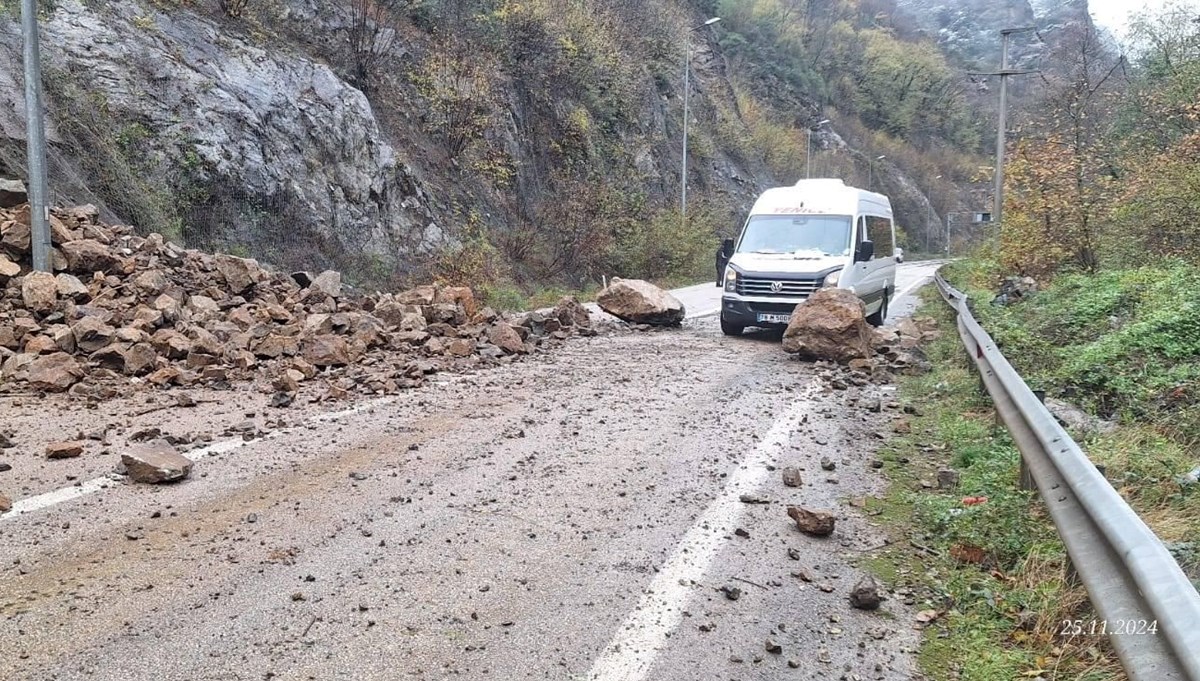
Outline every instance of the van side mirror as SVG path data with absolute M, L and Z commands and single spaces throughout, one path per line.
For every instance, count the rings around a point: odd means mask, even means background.
M 870 261 L 874 256 L 874 245 L 873 241 L 867 240 L 860 243 L 854 259 L 856 263 Z
M 735 241 L 731 238 L 725 238 L 722 243 L 721 252 L 724 258 L 728 259 L 731 258 L 734 253 Z

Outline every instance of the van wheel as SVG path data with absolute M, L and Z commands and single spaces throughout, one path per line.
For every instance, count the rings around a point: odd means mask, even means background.
M 729 322 L 722 315 L 720 322 L 721 329 L 724 335 L 729 336 L 741 336 L 746 328 L 745 326 Z
M 877 327 L 883 326 L 887 318 L 889 302 L 889 294 L 885 291 L 880 307 L 878 311 L 866 317 L 866 321 L 871 325 Z

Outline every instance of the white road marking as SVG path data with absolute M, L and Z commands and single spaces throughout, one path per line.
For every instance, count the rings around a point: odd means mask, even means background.
M 692 594 L 692 584 L 700 582 L 729 534 L 747 511 L 739 496 L 756 492 L 769 472 L 767 466 L 772 457 L 788 445 L 791 436 L 808 413 L 817 387 L 811 384 L 795 404 L 774 423 L 759 446 L 731 473 L 728 483 L 718 498 L 714 500 L 683 537 L 670 558 L 652 581 L 638 605 L 625 621 L 593 665 L 587 677 L 588 681 L 640 681 L 648 676 L 659 654 L 682 620 L 684 608 Z

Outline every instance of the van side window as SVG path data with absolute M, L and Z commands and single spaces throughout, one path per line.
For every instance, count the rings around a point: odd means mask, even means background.
M 891 219 L 875 216 L 866 216 L 868 238 L 874 243 L 875 258 L 882 258 L 893 257 L 895 246 L 893 236 L 892 223 Z

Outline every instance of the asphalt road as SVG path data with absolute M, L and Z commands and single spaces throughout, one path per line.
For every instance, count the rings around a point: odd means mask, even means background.
M 787 358 L 769 333 L 725 339 L 712 318 L 720 292 L 712 285 L 678 292 L 695 317 L 680 330 L 615 334 L 573 341 L 552 354 L 332 413 L 273 413 L 248 405 L 225 405 L 224 418 L 255 417 L 272 435 L 227 446 L 216 442 L 188 482 L 166 487 L 65 482 L 63 495 L 39 482 L 37 500 L 0 519 L 0 679 L 588 679 L 594 681 L 729 679 L 914 679 L 915 609 L 894 596 L 874 613 L 850 608 L 846 596 L 861 576 L 857 562 L 884 540 L 860 512 L 862 498 L 881 492 L 883 482 L 870 464 L 897 405 L 875 414 L 864 405 L 892 398 L 891 384 L 831 389 L 830 370 Z M 831 510 L 839 520 L 834 536 L 819 539 L 799 533 L 786 515 L 787 503 Z M 903 265 L 896 288 L 904 293 L 933 272 L 928 264 Z M 166 431 L 198 417 L 166 411 L 153 416 Z M 785 488 L 779 474 L 786 465 L 802 469 L 803 487 Z

